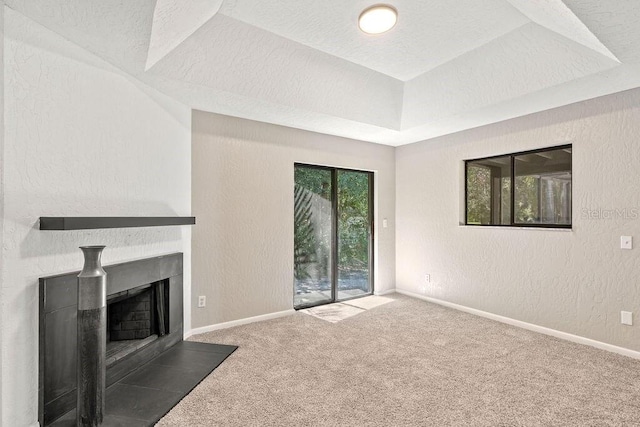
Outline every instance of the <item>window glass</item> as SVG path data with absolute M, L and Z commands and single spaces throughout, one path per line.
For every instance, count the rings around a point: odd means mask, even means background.
M 571 224 L 571 191 L 572 169 L 571 148 L 565 148 L 556 150 L 532 153 L 514 156 L 515 188 L 515 214 L 514 223 L 519 224 Z
M 474 160 L 465 161 L 466 197 L 466 225 L 497 225 L 571 227 L 572 146 L 563 146 Z
M 467 224 L 484 225 L 509 225 L 511 220 L 511 156 L 503 156 L 488 159 L 484 159 L 467 162 Z

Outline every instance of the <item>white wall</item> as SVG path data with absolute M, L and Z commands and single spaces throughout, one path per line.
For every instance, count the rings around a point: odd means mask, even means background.
M 10 9 L 5 9 L 5 124 L 2 172 L 4 183 L 4 244 L 2 250 L 2 305 L 1 322 L 2 344 L 2 426 L 21 426 L 33 424 L 37 421 L 38 356 L 38 277 L 78 270 L 83 264 L 78 245 L 105 244 L 104 260 L 106 264 L 179 251 L 185 252 L 185 284 L 188 293 L 190 281 L 190 228 L 184 227 L 100 230 L 92 231 L 48 232 L 38 230 L 38 216 L 165 216 L 190 214 L 190 110 L 183 106 L 127 77 L 97 58 Z
M 378 145 L 226 116 L 194 111 L 192 121 L 192 161 L 193 212 L 199 220 L 194 230 L 192 246 L 193 255 L 192 318 L 194 328 L 292 309 L 293 305 L 293 210 L 294 162 L 336 166 L 375 171 L 375 216 L 379 225 L 382 218 L 388 218 L 389 228 L 376 227 L 375 291 L 394 289 L 395 271 L 395 219 L 395 175 L 393 147 Z M 207 295 L 207 308 L 197 308 L 197 295 Z
M 397 248 L 397 288 L 634 350 L 640 350 L 640 322 L 636 316 L 636 326 L 621 326 L 620 311 L 625 310 L 640 314 L 640 263 L 639 248 L 628 251 L 619 249 L 620 235 L 632 235 L 640 245 L 640 217 L 601 219 L 588 219 L 583 210 L 640 209 L 640 88 L 496 124 L 398 148 L 396 152 Z M 566 231 L 460 226 L 464 210 L 463 160 L 568 143 L 573 144 L 573 231 Z M 431 282 L 423 292 L 426 273 L 431 274 Z
M 4 0 L 0 0 L 0 5 L 0 249 L 3 245 L 4 235 L 3 231 L 4 215 L 4 181 L 3 177 L 4 163 L 4 76 Z M 3 295 L 2 288 L 3 290 L 2 274 L 0 274 L 0 311 L 4 311 Z M 2 422 L 3 390 L 0 386 L 0 426 Z M 2 351 L 0 350 L 0 384 L 4 383 L 3 382 L 2 368 L 3 364 Z M 3 348 L 2 333 L 2 327 L 0 323 L 0 349 Z M 3 270 L 3 258 L 0 254 L 0 272 Z

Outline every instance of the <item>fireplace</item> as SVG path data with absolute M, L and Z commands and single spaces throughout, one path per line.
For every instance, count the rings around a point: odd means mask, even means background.
M 110 386 L 164 351 L 181 341 L 183 336 L 183 304 L 182 253 L 167 255 L 103 267 L 107 274 L 107 333 L 106 386 Z M 40 426 L 46 426 L 75 407 L 76 401 L 77 331 L 77 272 L 40 279 L 39 410 Z
M 107 311 L 107 349 L 122 341 L 136 341 L 145 339 L 156 333 L 158 328 L 153 317 L 156 317 L 156 310 L 152 310 L 153 298 L 153 294 L 151 286 L 144 286 L 130 291 L 126 291 L 109 297 L 107 302 L 108 306 Z
M 159 281 L 109 295 L 107 299 L 107 326 L 106 363 L 107 367 L 161 337 L 165 336 L 169 329 L 169 284 L 167 279 Z

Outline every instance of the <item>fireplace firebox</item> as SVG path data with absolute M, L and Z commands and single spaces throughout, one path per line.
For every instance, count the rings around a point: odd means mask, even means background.
M 181 341 L 183 336 L 183 261 L 182 252 L 118 264 L 103 267 L 107 274 L 107 327 L 106 386 L 112 385 L 152 359 Z M 39 421 L 41 426 L 46 426 L 75 408 L 76 394 L 78 284 L 77 279 L 78 272 L 40 278 L 39 407 Z
M 152 342 L 158 338 L 166 335 L 169 329 L 169 286 L 168 279 L 159 281 L 109 295 L 107 299 L 107 324 L 106 365 L 108 366 Z

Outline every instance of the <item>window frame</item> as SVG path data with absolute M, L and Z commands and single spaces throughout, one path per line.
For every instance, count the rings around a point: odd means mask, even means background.
M 464 160 L 464 226 L 473 227 L 496 227 L 519 228 L 567 229 L 572 229 L 573 223 L 573 185 L 571 187 L 571 208 L 570 206 L 571 215 L 569 224 L 551 224 L 519 223 L 515 222 L 515 158 L 519 156 L 534 154 L 566 149 L 571 149 L 571 182 L 573 183 L 573 153 L 572 144 L 565 144 L 563 145 L 555 146 L 523 151 L 496 155 L 479 158 Z M 510 161 L 510 180 L 511 184 L 510 201 L 510 220 L 509 224 L 468 224 L 468 171 L 469 163 L 500 158 L 509 157 Z M 494 202 L 492 197 L 491 203 Z

